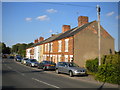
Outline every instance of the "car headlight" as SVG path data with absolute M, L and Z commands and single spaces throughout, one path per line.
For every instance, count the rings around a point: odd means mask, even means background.
M 34 66 L 34 63 L 32 63 L 32 66 Z

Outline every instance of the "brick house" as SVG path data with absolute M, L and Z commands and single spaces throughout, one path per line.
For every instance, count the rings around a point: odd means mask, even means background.
M 94 59 L 94 58 L 98 57 L 98 23 L 97 21 L 88 22 L 88 17 L 84 16 L 79 16 L 78 19 L 78 26 L 74 28 L 71 29 L 70 25 L 63 25 L 62 28 L 62 33 L 58 34 L 57 35 L 53 34 L 48 39 L 41 41 L 38 42 L 34 47 L 34 48 L 38 46 L 38 45 L 42 45 L 43 46 L 42 50 L 43 48 L 42 56 L 43 54 L 41 61 L 44 60 L 50 60 L 56 63 L 62 61 L 70 62 L 72 60 L 80 66 L 83 67 L 85 67 L 85 64 L 86 60 L 90 59 Z M 114 54 L 114 39 L 101 25 L 101 55 L 103 55 Z

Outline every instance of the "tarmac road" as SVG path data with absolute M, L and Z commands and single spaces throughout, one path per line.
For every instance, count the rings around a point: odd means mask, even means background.
M 60 75 L 57 74 L 53 71 L 44 71 L 40 69 L 36 69 L 31 67 L 25 66 L 17 62 L 12 59 L 3 59 L 2 62 L 2 87 L 3 89 L 10 88 L 93 88 L 97 90 L 101 90 L 103 88 L 113 88 L 113 90 L 119 90 L 117 85 L 111 85 L 102 83 L 98 83 L 94 81 L 78 79 L 82 77 L 69 77 L 68 75 L 64 75 L 60 74 Z M 87 76 L 84 77 L 87 78 Z

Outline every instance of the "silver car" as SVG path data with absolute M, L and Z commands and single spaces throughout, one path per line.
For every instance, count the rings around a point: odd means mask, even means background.
M 39 63 L 38 62 L 36 59 L 29 59 L 26 61 L 26 65 L 32 67 L 37 67 Z
M 57 74 L 61 73 L 65 73 L 70 75 L 70 77 L 74 76 L 75 75 L 86 75 L 87 73 L 86 74 L 86 69 L 84 68 L 79 67 L 79 66 L 72 62 L 73 63 L 69 62 L 58 62 L 56 66 L 56 73 L 59 73 Z

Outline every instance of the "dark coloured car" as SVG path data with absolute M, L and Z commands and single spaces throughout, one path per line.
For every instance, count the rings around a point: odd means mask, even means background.
M 56 73 L 59 73 L 57 74 L 61 73 L 65 73 L 70 75 L 71 77 L 75 75 L 88 75 L 86 73 L 86 69 L 84 68 L 79 67 L 78 65 L 72 62 L 58 62 L 56 66 Z
M 38 68 L 45 70 L 55 70 L 56 65 L 57 64 L 51 61 L 43 61 L 38 64 Z
M 33 67 L 37 67 L 38 63 L 39 62 L 35 59 L 29 59 L 27 60 L 26 61 L 26 65 L 29 66 Z
M 16 57 L 15 60 L 19 62 L 21 62 L 22 58 L 23 57 Z
M 9 56 L 8 59 L 14 59 L 14 56 Z

